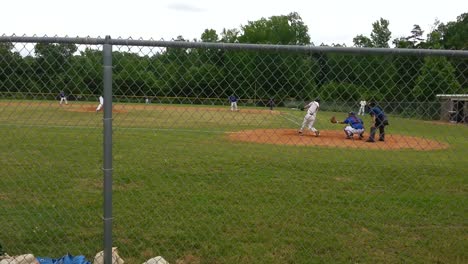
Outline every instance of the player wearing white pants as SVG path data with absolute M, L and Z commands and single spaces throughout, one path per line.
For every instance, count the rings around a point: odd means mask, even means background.
M 229 100 L 231 105 L 230 107 L 231 111 L 238 111 L 237 101 L 238 101 L 237 97 L 233 95 L 232 95 L 228 98 Z
M 367 104 L 368 103 L 364 100 L 361 100 L 360 103 L 360 107 L 358 113 L 358 115 L 365 115 L 365 107 Z
M 60 95 L 60 105 L 64 104 L 62 103 L 68 104 L 68 102 L 65 94 L 64 91 L 61 91 L 59 97 Z
M 96 113 L 97 112 L 103 107 L 104 102 L 104 98 L 101 96 L 99 98 L 99 104 L 96 109 Z
M 307 109 L 307 113 L 304 117 L 304 119 L 301 127 L 298 132 L 301 136 L 303 134 L 303 130 L 307 127 L 310 130 L 315 133 L 316 137 L 320 135 L 319 129 L 318 131 L 314 126 L 315 121 L 316 119 L 316 115 L 319 109 L 319 107 L 320 99 L 316 99 L 305 106 L 304 105 L 304 109 Z
M 344 130 L 347 136 L 351 138 L 354 134 L 358 134 L 360 139 L 362 139 L 363 136 L 361 135 L 364 133 L 365 129 L 363 128 L 354 128 L 350 125 L 349 125 L 345 127 Z
M 347 118 L 343 121 L 337 123 L 343 124 L 347 124 L 347 125 L 344 129 L 345 134 L 347 139 L 352 139 L 354 134 L 355 134 L 359 135 L 359 139 L 363 139 L 363 134 L 365 130 L 364 128 L 364 124 L 361 118 L 356 117 L 355 113 L 353 112 L 349 112 L 348 114 L 348 118 Z

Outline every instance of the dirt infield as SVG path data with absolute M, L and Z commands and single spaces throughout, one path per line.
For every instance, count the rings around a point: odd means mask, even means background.
M 257 129 L 255 130 L 247 130 L 236 132 L 228 133 L 227 137 L 231 140 L 267 144 L 306 146 L 322 146 L 346 148 L 378 149 L 389 150 L 409 149 L 418 150 L 427 150 L 446 149 L 450 145 L 440 142 L 417 137 L 387 134 L 385 142 L 380 142 L 370 143 L 363 140 L 358 140 L 356 136 L 355 140 L 346 139 L 343 131 L 327 130 L 322 130 L 321 135 L 317 137 L 311 133 L 307 133 L 302 136 L 297 133 L 297 130 L 289 129 Z
M 68 111 L 77 112 L 96 112 L 97 104 L 93 105 L 89 104 L 68 104 L 70 105 L 65 105 L 61 106 L 64 110 Z M 113 106 L 112 108 L 113 108 L 112 112 L 115 113 L 123 113 L 127 112 L 127 110 L 120 107 Z M 103 108 L 99 111 L 103 112 Z

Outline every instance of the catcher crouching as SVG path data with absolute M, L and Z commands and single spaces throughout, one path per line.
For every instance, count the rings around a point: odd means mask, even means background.
M 358 139 L 362 140 L 364 136 L 364 134 L 363 136 L 365 130 L 364 125 L 364 123 L 362 119 L 357 117 L 356 116 L 354 112 L 349 112 L 347 118 L 343 121 L 337 121 L 335 116 L 331 116 L 330 122 L 336 124 L 346 124 L 348 125 L 344 128 L 345 136 L 346 134 L 346 139 L 353 139 L 353 137 L 356 133 L 358 135 Z

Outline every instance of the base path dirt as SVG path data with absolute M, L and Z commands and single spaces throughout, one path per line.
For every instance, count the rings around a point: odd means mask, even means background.
M 446 149 L 450 145 L 437 141 L 416 137 L 391 134 L 387 135 L 384 142 L 377 141 L 373 143 L 366 142 L 367 137 L 360 141 L 356 135 L 354 139 L 346 139 L 343 131 L 329 130 L 320 130 L 321 135 L 317 137 L 312 133 L 308 132 L 303 135 L 299 135 L 297 130 L 289 129 L 258 129 L 254 130 L 247 130 L 228 133 L 229 140 L 269 144 L 305 146 L 323 146 L 332 147 L 351 148 L 374 149 L 395 150 L 402 149 L 427 150 Z

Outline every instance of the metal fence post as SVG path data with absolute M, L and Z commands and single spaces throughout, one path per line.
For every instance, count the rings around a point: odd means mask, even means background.
M 103 47 L 103 74 L 104 96 L 104 110 L 103 127 L 104 125 L 103 151 L 104 155 L 103 160 L 104 188 L 104 246 L 104 264 L 112 264 L 112 169 L 113 171 L 112 164 L 112 46 L 110 43 L 111 37 L 106 35 L 106 41 Z

